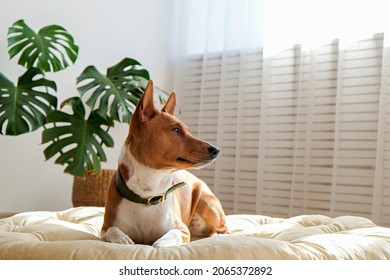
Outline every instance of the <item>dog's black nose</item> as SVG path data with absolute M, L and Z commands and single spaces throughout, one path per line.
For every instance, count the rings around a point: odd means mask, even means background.
M 214 157 L 215 157 L 219 154 L 219 150 L 218 148 L 214 146 L 210 146 L 208 149 L 209 153 Z

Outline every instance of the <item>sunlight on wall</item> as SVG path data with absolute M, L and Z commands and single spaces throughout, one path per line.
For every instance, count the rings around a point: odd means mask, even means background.
M 264 8 L 264 56 L 267 57 L 277 53 L 296 44 L 301 44 L 303 49 L 313 49 L 334 39 L 340 38 L 340 47 L 344 48 L 363 38 L 367 37 L 375 33 L 389 31 L 390 23 L 387 6 L 388 2 L 382 0 L 364 1 L 360 0 L 356 1 L 344 1 L 330 0 L 322 1 L 300 0 L 293 1 L 277 0 L 266 0 Z

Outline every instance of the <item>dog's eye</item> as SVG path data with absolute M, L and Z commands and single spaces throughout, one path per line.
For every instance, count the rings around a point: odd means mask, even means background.
M 181 133 L 181 131 L 179 127 L 174 127 L 172 130 L 174 133 L 179 134 Z

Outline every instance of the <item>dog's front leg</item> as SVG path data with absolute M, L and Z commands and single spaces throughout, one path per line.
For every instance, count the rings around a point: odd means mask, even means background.
M 190 233 L 187 227 L 183 224 L 184 227 L 179 229 L 175 228 L 170 230 L 160 238 L 153 243 L 153 247 L 159 248 L 163 247 L 178 246 L 184 243 L 186 243 L 190 241 Z
M 102 234 L 101 238 L 105 241 L 113 243 L 124 244 L 132 245 L 135 244 L 132 239 L 120 230 L 119 228 L 115 227 L 111 227 L 107 229 L 107 231 Z

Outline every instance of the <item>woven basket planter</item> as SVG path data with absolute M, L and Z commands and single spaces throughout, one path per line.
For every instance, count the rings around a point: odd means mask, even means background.
M 72 202 L 74 207 L 83 206 L 105 206 L 105 204 L 109 186 L 112 178 L 115 174 L 117 170 L 103 169 L 101 175 L 97 176 L 95 172 L 88 172 L 85 176 L 85 178 L 74 177 L 72 195 Z

